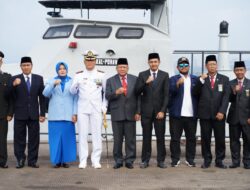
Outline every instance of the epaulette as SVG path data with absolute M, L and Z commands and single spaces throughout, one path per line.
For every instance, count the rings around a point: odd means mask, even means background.
M 83 71 L 80 71 L 76 72 L 76 74 L 79 74 L 85 72 Z
M 104 71 L 98 70 L 97 71 L 97 72 L 104 73 Z

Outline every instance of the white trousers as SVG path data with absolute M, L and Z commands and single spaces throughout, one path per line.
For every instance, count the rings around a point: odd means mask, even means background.
M 100 160 L 102 151 L 102 139 L 101 135 L 102 121 L 102 114 L 97 112 L 93 112 L 95 113 L 87 114 L 81 114 L 83 113 L 78 114 L 78 122 L 79 142 L 79 159 L 80 163 L 87 163 L 88 151 L 88 137 L 89 129 L 91 130 L 92 138 L 92 148 L 93 150 L 91 156 L 92 165 L 100 164 Z

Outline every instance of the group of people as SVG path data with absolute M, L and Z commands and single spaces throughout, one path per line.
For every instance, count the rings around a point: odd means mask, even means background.
M 243 142 L 243 156 L 242 161 L 245 169 L 250 169 L 250 80 L 245 77 L 246 67 L 244 61 L 236 61 L 234 67 L 235 79 L 230 82 L 228 77 L 218 73 L 216 55 L 207 55 L 205 63 L 208 73 L 199 77 L 189 74 L 190 63 L 186 57 L 179 58 L 177 62 L 178 74 L 169 78 L 168 73 L 159 69 L 160 63 L 160 57 L 158 53 L 149 53 L 148 58 L 149 69 L 140 73 L 138 77 L 128 73 L 129 67 L 127 58 L 119 58 L 116 65 L 117 74 L 107 79 L 105 73 L 95 68 L 97 55 L 94 51 L 89 50 L 84 53 L 84 61 L 85 69 L 77 73 L 73 80 L 68 74 L 68 65 L 62 61 L 56 64 L 56 75 L 44 85 L 43 77 L 32 73 L 32 58 L 22 56 L 20 65 L 22 73 L 15 76 L 0 71 L 0 168 L 7 168 L 7 139 L 8 123 L 14 116 L 14 153 L 17 160 L 16 168 L 24 168 L 26 161 L 26 134 L 28 128 L 28 146 L 27 165 L 33 168 L 38 168 L 39 133 L 40 129 L 39 123 L 45 121 L 46 97 L 49 101 L 48 112 L 48 122 L 50 157 L 53 167 L 57 168 L 61 167 L 68 168 L 70 162 L 76 161 L 77 149 L 75 133 L 75 123 L 77 123 L 79 135 L 79 169 L 87 168 L 88 148 L 88 133 L 92 134 L 92 147 L 91 160 L 93 168 L 98 169 L 102 168 L 100 161 L 102 150 L 102 138 L 101 134 L 103 120 L 108 108 L 110 112 L 114 141 L 113 146 L 114 170 L 124 166 L 132 170 L 136 155 L 136 121 L 141 120 L 143 138 L 140 169 L 149 167 L 152 149 L 152 133 L 153 127 L 156 135 L 157 155 L 157 166 L 162 169 L 167 167 L 165 162 L 166 152 L 165 140 L 166 120 L 166 113 L 169 112 L 171 141 L 170 139 L 171 167 L 179 167 L 181 151 L 180 142 L 184 129 L 186 140 L 186 146 L 185 163 L 190 167 L 195 167 L 197 121 L 199 118 L 201 129 L 201 148 L 204 161 L 201 167 L 205 169 L 211 166 L 212 159 L 211 144 L 212 132 L 214 132 L 215 144 L 215 166 L 223 169 L 227 168 L 223 161 L 225 157 L 225 122 L 229 123 L 231 157 L 233 163 L 228 167 L 233 168 L 240 167 L 241 159 L 241 146 L 240 139 L 242 134 Z M 4 54 L 0 51 L 0 69 L 3 62 Z M 125 156 L 122 149 L 125 138 Z M 228 103 L 231 102 L 229 111 L 227 116 Z

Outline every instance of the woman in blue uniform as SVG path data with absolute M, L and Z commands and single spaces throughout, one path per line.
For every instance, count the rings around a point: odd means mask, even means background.
M 68 168 L 69 166 L 68 162 L 72 162 L 76 160 L 76 150 L 75 123 L 78 120 L 76 115 L 77 111 L 77 96 L 71 94 L 69 90 L 72 83 L 72 79 L 67 75 L 68 71 L 68 67 L 66 63 L 60 61 L 56 66 L 57 76 L 52 79 L 48 81 L 43 92 L 43 95 L 49 98 L 48 120 L 49 132 L 50 159 L 54 167 L 57 168 L 61 167 Z

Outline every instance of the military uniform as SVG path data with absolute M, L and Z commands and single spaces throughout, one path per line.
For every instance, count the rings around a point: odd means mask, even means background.
M 10 74 L 6 73 L 5 73 L 0 70 L 0 167 L 5 167 L 7 162 L 7 139 L 8 125 L 7 116 L 12 116 L 13 114 L 13 108 L 12 99 L 8 96 L 7 96 L 6 92 L 9 80 L 10 80 L 11 76 Z
M 100 168 L 100 160 L 102 149 L 102 139 L 101 135 L 102 121 L 102 112 L 106 112 L 107 103 L 104 95 L 105 89 L 106 84 L 105 73 L 94 68 L 92 71 L 86 70 L 77 73 L 74 79 L 70 90 L 72 94 L 78 94 L 78 121 L 77 123 L 79 135 L 79 159 L 80 163 L 79 168 L 85 168 L 87 163 L 88 151 L 88 138 L 89 128 L 91 131 L 92 137 L 93 151 L 91 155 L 92 166 L 95 168 Z

